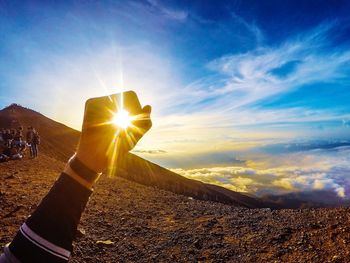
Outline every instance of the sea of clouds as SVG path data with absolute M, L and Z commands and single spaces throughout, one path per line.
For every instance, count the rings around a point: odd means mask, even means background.
M 234 191 L 244 192 L 260 196 L 271 194 L 278 195 L 291 193 L 318 192 L 325 191 L 334 193 L 339 199 L 346 200 L 350 199 L 350 146 L 339 146 L 329 147 L 329 143 L 318 148 L 313 147 L 309 150 L 297 151 L 295 150 L 283 153 L 278 151 L 256 155 L 254 159 L 246 161 L 245 165 L 221 166 L 204 168 L 188 169 L 177 168 L 171 170 L 189 178 L 199 180 L 208 183 L 219 185 Z M 284 147 L 288 148 L 291 146 L 286 144 Z

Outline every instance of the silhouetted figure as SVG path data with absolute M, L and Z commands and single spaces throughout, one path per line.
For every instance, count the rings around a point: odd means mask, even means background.
M 148 106 L 142 108 L 135 93 L 130 91 L 124 93 L 124 107 L 134 116 L 138 116 L 137 120 L 132 120 L 133 126 L 123 129 L 111 123 L 117 109 L 120 94 L 91 99 L 86 102 L 82 131 L 76 155 L 70 159 L 61 175 L 33 213 L 21 227 L 11 244 L 5 247 L 4 253 L 0 258 L 0 263 L 49 262 L 47 263 L 67 262 L 71 254 L 73 241 L 81 215 L 92 192 L 92 188 L 100 176 L 101 172 L 107 169 L 111 156 L 115 154 L 122 158 L 135 146 L 138 141 L 151 127 L 150 113 L 152 108 Z M 112 143 L 114 153 L 108 152 Z
M 31 126 L 29 126 L 27 132 L 26 137 L 27 143 L 30 149 L 30 157 L 33 158 L 37 157 L 38 155 L 38 146 L 40 143 L 40 137 L 37 131 Z
M 9 158 L 8 156 L 4 154 L 0 154 L 0 162 L 6 162 L 10 159 Z
M 10 158 L 11 152 L 10 147 L 9 147 L 5 145 L 3 148 L 3 149 L 0 155 L 0 162 L 5 162 L 9 160 L 10 160 Z
M 2 128 L 0 131 L 0 146 L 3 145 L 4 139 L 3 135 L 5 134 L 5 130 Z
M 16 144 L 16 143 L 13 139 L 11 144 L 10 151 L 10 159 L 13 160 L 20 160 L 24 157 L 23 156 Z
M 6 141 L 11 139 L 11 131 L 8 129 L 5 130 L 4 138 Z
M 33 128 L 33 138 L 32 145 L 31 149 L 32 147 L 33 158 L 36 158 L 38 155 L 38 147 L 40 143 L 40 137 L 37 131 Z

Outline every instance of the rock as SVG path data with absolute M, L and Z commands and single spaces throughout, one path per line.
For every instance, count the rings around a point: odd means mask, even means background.
M 336 255 L 334 255 L 331 260 L 333 262 L 341 262 L 341 260 L 340 256 Z
M 17 178 L 13 175 L 15 174 L 12 174 L 4 178 L 7 179 L 13 179 Z
M 215 218 L 211 219 L 205 224 L 205 227 L 211 228 L 212 227 L 218 223 L 218 220 Z
M 114 243 L 114 242 L 108 239 L 109 240 L 100 240 L 96 241 L 96 244 L 105 245 L 110 246 L 108 245 L 113 245 Z
M 77 238 L 81 238 L 85 236 L 86 235 L 86 231 L 82 228 L 78 228 L 76 232 L 76 236 Z
M 194 243 L 195 248 L 198 249 L 202 249 L 203 245 L 201 241 L 200 240 L 196 240 Z

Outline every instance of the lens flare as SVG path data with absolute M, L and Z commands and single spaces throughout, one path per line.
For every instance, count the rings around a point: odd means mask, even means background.
M 123 109 L 119 111 L 118 111 L 115 115 L 112 122 L 119 127 L 124 129 L 128 128 L 131 124 L 133 120 L 132 116 L 130 116 L 129 112 Z

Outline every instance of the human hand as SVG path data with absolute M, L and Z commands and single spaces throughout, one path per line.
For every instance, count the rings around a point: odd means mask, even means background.
M 110 162 L 115 162 L 117 158 L 121 157 L 131 150 L 147 131 L 151 128 L 152 124 L 150 117 L 151 107 L 148 105 L 142 108 L 135 92 L 130 91 L 103 97 L 89 99 L 86 103 L 81 136 L 77 151 L 77 156 L 87 167 L 96 172 L 101 172 L 107 168 Z M 117 113 L 124 109 L 129 112 L 131 118 L 129 127 L 124 128 L 116 125 L 113 121 Z

